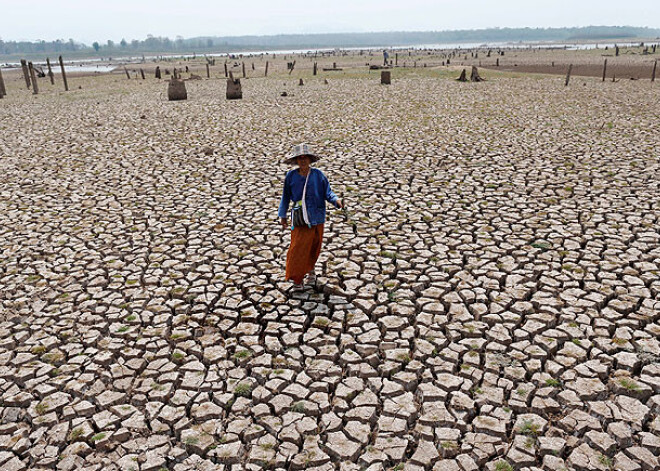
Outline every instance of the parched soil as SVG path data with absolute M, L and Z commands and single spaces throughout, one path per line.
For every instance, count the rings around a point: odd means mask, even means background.
M 642 79 L 651 79 L 653 68 L 653 64 L 608 64 L 606 71 L 606 80 L 629 79 L 637 80 Z M 569 64 L 556 64 L 553 66 L 550 64 L 533 64 L 509 65 L 502 67 L 496 67 L 490 66 L 486 68 L 493 70 L 522 73 L 541 74 L 567 75 Z M 603 72 L 603 63 L 599 64 L 581 64 L 573 65 L 571 72 L 571 76 L 599 77 L 602 78 Z M 656 72 L 659 81 L 660 79 L 660 72 Z
M 657 469 L 660 446 L 660 135 L 658 131 L 660 84 L 628 80 L 614 83 L 588 77 L 566 88 L 553 77 L 522 77 L 485 71 L 486 83 L 457 83 L 457 69 L 393 69 L 392 86 L 380 86 L 378 74 L 349 70 L 311 76 L 311 59 L 302 57 L 291 76 L 285 70 L 286 59 L 277 57 L 265 79 L 263 57 L 243 83 L 243 100 L 226 101 L 222 66 L 215 66 L 212 79 L 186 81 L 188 101 L 167 102 L 165 81 L 128 79 L 121 74 L 72 79 L 70 93 L 40 81 L 42 93 L 34 97 L 18 76 L 8 76 L 9 93 L 0 106 L 0 469 L 178 470 L 336 470 L 558 470 Z M 290 232 L 277 224 L 277 208 L 286 167 L 281 162 L 289 148 L 302 140 L 315 145 L 322 157 L 318 164 L 348 207 L 348 217 L 329 208 L 317 287 L 291 296 L 283 272 Z

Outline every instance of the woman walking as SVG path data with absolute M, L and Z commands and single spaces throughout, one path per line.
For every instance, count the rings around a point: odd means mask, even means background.
M 321 170 L 311 167 L 310 164 L 319 160 L 318 156 L 313 153 L 309 145 L 302 143 L 294 146 L 284 163 L 291 165 L 297 164 L 298 168 L 287 172 L 278 213 L 282 227 L 291 227 L 291 243 L 287 254 L 285 279 L 293 281 L 292 292 L 304 291 L 306 285 L 314 285 L 316 281 L 315 265 L 321 250 L 326 211 L 326 200 L 338 208 L 343 208 L 343 204 L 331 190 L 328 179 Z M 293 202 L 291 212 L 291 225 L 289 225 L 289 204 Z

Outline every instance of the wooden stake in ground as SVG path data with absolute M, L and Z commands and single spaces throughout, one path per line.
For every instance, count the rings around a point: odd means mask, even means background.
M 52 86 L 53 84 L 54 86 L 54 74 L 52 71 L 51 63 L 50 62 L 49 58 L 46 58 L 46 61 L 48 69 L 48 75 Z
M 62 77 L 65 89 L 65 91 L 68 91 L 69 90 L 66 75 L 65 69 L 63 61 L 61 54 L 59 57 L 59 61 L 61 69 Z
M 572 70 L 572 64 L 570 64 L 568 69 L 565 82 L 565 86 L 568 86 L 569 84 L 570 79 Z
M 130 81 L 130 75 L 126 67 L 124 65 L 124 70 L 126 74 L 128 80 L 129 79 Z
M 206 65 L 207 78 L 210 78 L 210 69 L 208 61 Z
M 270 62 L 266 61 L 265 70 L 265 75 L 263 76 L 267 77 L 268 71 L 269 63 Z
M 317 74 L 317 62 L 314 62 L 313 65 L 313 75 L 316 76 Z
M 1 97 L 6 96 L 6 90 L 3 77 L 2 74 L 1 67 L 0 70 L 0 98 L 3 98 Z
M 245 64 L 243 61 L 242 66 L 242 72 L 243 78 L 246 78 L 246 73 Z
M 161 71 L 159 66 L 157 66 L 155 70 L 155 78 L 157 79 L 161 79 Z
M 398 53 L 395 53 L 395 66 L 398 66 Z
M 290 76 L 295 67 L 296 61 L 294 60 L 289 71 L 289 74 Z
M 38 85 L 34 68 L 32 62 L 29 62 L 28 65 L 30 76 L 32 82 L 33 94 L 36 94 L 35 95 L 39 93 Z
M 24 77 L 26 84 L 26 86 L 29 90 L 30 86 L 30 77 L 26 59 L 22 59 L 20 61 Z
M 228 77 L 228 70 L 226 61 L 225 60 L 224 67 L 225 77 Z
M 605 59 L 604 62 L 602 78 L 603 83 L 604 82 L 606 77 L 607 63 L 607 59 Z
M 655 80 L 657 68 L 658 61 L 656 60 L 655 60 L 653 69 L 652 73 L 651 82 L 654 82 Z
M 145 79 L 145 74 L 143 69 L 142 68 L 138 69 L 140 70 L 141 77 L 144 81 Z

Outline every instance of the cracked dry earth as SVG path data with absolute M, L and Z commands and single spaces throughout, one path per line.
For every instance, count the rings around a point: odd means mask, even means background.
M 244 101 L 225 102 L 223 80 L 188 82 L 188 102 L 163 102 L 165 84 L 101 77 L 68 94 L 51 91 L 32 98 L 27 91 L 4 98 L 1 118 L 0 259 L 0 465 L 1 469 L 172 470 L 509 470 L 657 470 L 660 447 L 660 249 L 659 88 L 646 82 L 604 83 L 584 78 L 565 89 L 560 78 L 498 78 L 476 85 L 408 73 L 382 88 L 375 77 L 330 80 L 308 78 L 303 88 L 291 77 L 244 80 Z M 290 234 L 277 226 L 276 211 L 286 168 L 279 161 L 292 144 L 304 140 L 315 143 L 324 157 L 319 164 L 350 208 L 350 221 L 330 210 L 318 289 L 289 298 L 282 271 Z M 279 97 L 287 79 L 290 97 Z

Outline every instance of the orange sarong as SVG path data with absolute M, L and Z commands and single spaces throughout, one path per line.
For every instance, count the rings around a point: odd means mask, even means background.
M 310 228 L 305 226 L 295 227 L 291 233 L 291 241 L 289 249 L 287 253 L 285 277 L 287 281 L 290 280 L 297 284 L 302 283 L 304 276 L 313 270 L 316 262 L 320 254 L 322 243 L 324 224 L 319 224 Z

